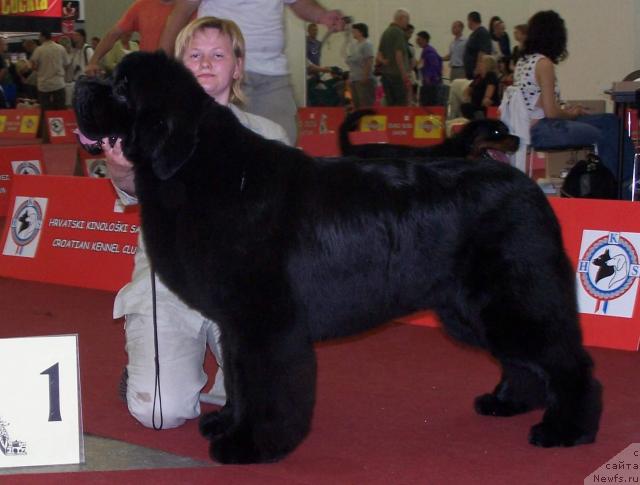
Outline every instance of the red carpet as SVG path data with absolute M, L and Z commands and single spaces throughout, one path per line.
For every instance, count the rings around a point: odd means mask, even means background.
M 254 466 L 223 466 L 207 469 L 146 470 L 118 472 L 2 476 L 1 484 L 82 483 L 203 483 L 216 482 L 234 484 L 435 484 L 462 483 L 495 484 L 582 483 L 585 477 L 630 444 L 640 441 L 640 354 L 591 348 L 599 377 L 605 386 L 605 409 L 597 444 L 567 449 L 536 449 L 526 442 L 529 427 L 540 419 L 540 412 L 507 419 L 480 417 L 471 410 L 474 396 L 493 388 L 498 379 L 498 368 L 486 355 L 458 346 L 435 329 L 393 324 L 365 337 L 318 345 L 318 401 L 311 435 L 291 456 L 278 464 Z M 79 333 L 84 424 L 84 431 L 195 458 L 207 459 L 207 443 L 198 434 L 195 420 L 178 429 L 158 432 L 146 429 L 131 418 L 116 392 L 125 360 L 122 323 L 111 320 L 112 293 L 0 279 L 1 337 Z M 211 375 L 215 364 L 207 363 Z

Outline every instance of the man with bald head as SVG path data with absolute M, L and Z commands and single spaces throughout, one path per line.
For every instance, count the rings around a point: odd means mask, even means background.
M 464 53 L 467 40 L 462 34 L 464 29 L 463 21 L 457 20 L 451 24 L 451 32 L 454 38 L 450 44 L 449 53 L 441 59 L 449 62 L 450 72 L 449 80 L 462 79 L 466 78 L 464 67 Z
M 411 87 L 409 58 L 405 30 L 409 24 L 409 14 L 406 10 L 400 9 L 395 12 L 393 21 L 383 33 L 380 40 L 376 61 L 380 64 L 381 80 L 384 91 L 386 106 L 407 106 L 409 101 L 409 95 Z

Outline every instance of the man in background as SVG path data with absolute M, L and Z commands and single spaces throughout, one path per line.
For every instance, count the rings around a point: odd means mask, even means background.
M 441 59 L 449 62 L 450 72 L 449 77 L 450 81 L 467 78 L 466 77 L 464 66 L 464 55 L 467 39 L 463 37 L 464 24 L 461 20 L 457 20 L 452 23 L 451 32 L 454 38 L 450 44 L 448 54 Z
M 31 57 L 32 68 L 37 72 L 37 83 L 38 101 L 43 111 L 50 110 L 60 110 L 65 109 L 65 67 L 70 64 L 71 60 L 64 47 L 56 43 L 51 40 L 51 33 L 47 31 L 42 31 L 40 37 L 41 45 L 35 49 Z
M 89 62 L 93 55 L 94 51 L 90 44 L 87 43 L 86 38 L 86 31 L 80 28 L 75 30 L 71 36 L 73 47 L 71 56 L 73 68 L 73 77 L 74 81 L 84 74 Z
M 466 43 L 464 54 L 464 66 L 466 78 L 470 80 L 474 77 L 476 68 L 483 54 L 491 55 L 492 51 L 492 44 L 491 37 L 487 29 L 483 26 L 480 14 L 476 11 L 473 11 L 468 14 L 467 21 L 468 28 L 472 31 Z
M 442 83 L 442 60 L 434 47 L 430 45 L 430 34 L 425 31 L 420 31 L 417 35 L 417 43 L 422 49 L 419 65 L 419 69 L 422 80 L 422 84 L 420 90 L 420 106 L 436 106 L 438 104 L 438 91 Z
M 379 44 L 378 53 L 376 59 L 380 66 L 381 80 L 384 91 L 386 106 L 408 106 L 411 84 L 409 58 L 405 31 L 409 23 L 409 14 L 406 10 L 400 9 L 394 13 L 393 21 L 382 34 Z

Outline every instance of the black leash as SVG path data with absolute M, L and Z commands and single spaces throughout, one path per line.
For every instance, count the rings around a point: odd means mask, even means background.
M 154 430 L 161 430 L 163 426 L 162 399 L 161 395 L 160 376 L 159 354 L 158 347 L 158 331 L 157 324 L 156 301 L 155 271 L 151 268 L 151 287 L 152 293 L 153 315 L 154 344 L 155 354 L 155 383 L 153 405 L 152 423 Z M 156 399 L 159 405 L 160 421 L 159 427 L 156 425 Z

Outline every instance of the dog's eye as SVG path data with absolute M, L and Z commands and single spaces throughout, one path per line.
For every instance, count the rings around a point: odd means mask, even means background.
M 117 82 L 114 86 L 113 90 L 115 95 L 121 97 L 125 97 L 127 92 L 128 84 L 128 79 L 127 77 L 123 77 L 122 79 Z

